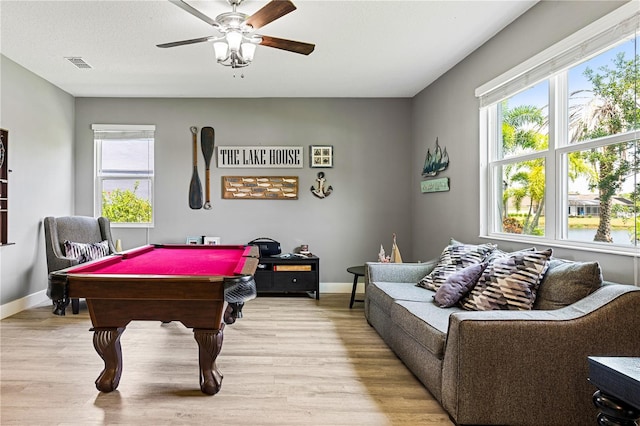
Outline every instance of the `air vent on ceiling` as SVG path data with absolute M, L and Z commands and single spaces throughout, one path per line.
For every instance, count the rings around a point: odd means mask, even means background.
M 65 59 L 66 59 L 78 68 L 83 69 L 92 69 L 92 66 L 90 65 L 86 62 L 80 57 L 65 57 Z

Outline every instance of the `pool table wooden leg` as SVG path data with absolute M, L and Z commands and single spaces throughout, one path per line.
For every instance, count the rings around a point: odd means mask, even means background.
M 122 371 L 122 358 L 120 338 L 126 327 L 111 327 L 109 328 L 93 328 L 94 334 L 93 341 L 95 349 L 104 362 L 105 367 L 95 382 L 97 389 L 103 392 L 110 392 L 116 389 L 118 386 Z
M 207 329 L 194 329 L 194 337 L 198 344 L 199 348 L 200 380 L 200 386 L 203 393 L 210 395 L 215 395 L 221 388 L 223 376 L 218 369 L 216 365 L 216 359 L 220 352 L 223 341 L 223 333 L 224 323 L 222 323 L 219 330 Z

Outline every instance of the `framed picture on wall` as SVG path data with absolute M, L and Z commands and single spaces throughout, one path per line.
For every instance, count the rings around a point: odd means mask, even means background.
M 333 167 L 333 146 L 329 145 L 310 145 L 310 167 L 319 168 L 329 168 Z

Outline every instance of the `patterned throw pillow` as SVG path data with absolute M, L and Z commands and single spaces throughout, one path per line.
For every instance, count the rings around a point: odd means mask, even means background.
M 495 259 L 486 269 L 476 285 L 471 291 L 460 303 L 463 308 L 469 310 L 530 310 L 535 300 L 537 291 L 543 276 L 549 265 L 549 259 L 552 253 L 552 248 L 542 251 L 526 251 L 514 252 L 507 256 Z
M 479 264 L 473 265 L 463 269 L 449 276 L 445 282 L 439 287 L 434 296 L 434 301 L 439 307 L 446 308 L 453 306 L 461 299 L 475 286 L 488 264 L 485 262 Z
M 436 291 L 444 283 L 449 276 L 469 266 L 482 263 L 488 254 L 492 252 L 496 247 L 494 244 L 483 244 L 479 245 L 463 244 L 451 244 L 444 249 L 435 268 L 418 283 L 417 286 Z
M 505 257 L 522 252 L 527 252 L 536 251 L 536 247 L 531 247 L 511 252 L 506 252 L 502 250 L 497 248 L 490 253 L 485 260 L 486 262 L 490 264 L 494 262 L 497 259 Z
M 109 247 L 107 239 L 99 243 L 80 243 L 67 241 L 64 241 L 65 257 L 76 258 L 80 264 L 103 257 L 109 254 Z

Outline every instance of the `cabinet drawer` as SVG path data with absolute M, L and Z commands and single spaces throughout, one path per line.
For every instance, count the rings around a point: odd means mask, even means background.
M 285 271 L 281 272 L 273 272 L 273 288 L 282 291 L 316 291 L 316 277 L 314 272 L 300 272 L 298 271 L 294 272 Z

